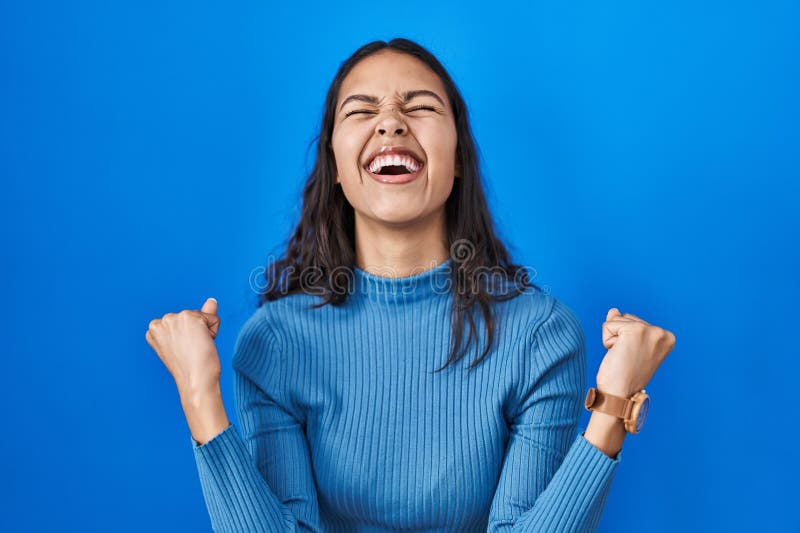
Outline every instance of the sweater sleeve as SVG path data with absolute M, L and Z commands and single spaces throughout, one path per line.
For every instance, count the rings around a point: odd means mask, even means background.
M 321 532 L 316 488 L 313 476 L 308 442 L 301 424 L 288 405 L 281 361 L 283 354 L 263 311 L 263 305 L 243 326 L 235 345 L 233 361 L 235 401 L 241 433 L 232 424 L 212 439 L 201 445 L 191 438 L 202 490 L 213 530 L 217 532 L 283 532 L 306 531 Z
M 613 460 L 587 440 L 582 433 L 576 435 L 582 409 L 586 374 L 586 343 L 582 328 L 576 315 L 560 300 L 554 298 L 550 314 L 531 330 L 528 347 L 527 383 L 520 383 L 520 394 L 511 423 L 509 439 L 498 485 L 490 509 L 488 532 L 520 531 L 529 532 L 591 532 L 597 529 L 621 455 L 621 450 Z

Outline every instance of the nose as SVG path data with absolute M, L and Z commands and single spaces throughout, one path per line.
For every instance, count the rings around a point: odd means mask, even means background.
M 380 135 L 385 135 L 387 131 L 391 131 L 396 135 L 402 135 L 406 133 L 407 128 L 403 120 L 401 119 L 396 111 L 391 111 L 383 116 L 376 124 L 376 132 Z

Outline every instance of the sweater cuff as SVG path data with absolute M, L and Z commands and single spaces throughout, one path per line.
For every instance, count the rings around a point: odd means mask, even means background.
M 281 503 L 271 490 L 257 468 L 251 455 L 232 422 L 229 426 L 204 444 L 200 444 L 191 437 L 191 441 L 201 484 L 214 531 L 246 531 L 273 531 L 296 530 L 296 519 L 289 508 Z
M 576 436 L 576 441 L 568 453 L 576 456 L 573 460 L 581 466 L 581 470 L 595 471 L 601 479 L 614 473 L 620 462 L 622 457 L 622 448 L 617 454 L 615 458 L 611 458 L 590 442 L 585 437 L 585 430 Z
M 232 423 L 229 426 L 204 444 L 201 444 L 197 441 L 190 434 L 190 440 L 192 444 L 192 448 L 196 450 L 197 449 L 203 447 L 209 446 L 212 442 L 218 439 L 224 440 L 230 442 L 231 435 L 228 433 L 232 432 L 234 427 Z M 219 447 L 220 443 L 217 443 L 209 448 Z

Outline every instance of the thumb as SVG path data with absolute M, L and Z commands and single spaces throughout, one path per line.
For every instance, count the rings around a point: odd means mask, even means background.
M 218 312 L 218 304 L 215 298 L 208 298 L 203 305 L 201 309 L 203 313 L 216 315 Z
M 616 330 L 613 330 L 608 327 L 608 322 L 622 315 L 620 312 L 615 306 L 607 311 L 606 321 L 602 327 L 602 343 L 606 349 L 611 349 L 617 341 Z
M 201 312 L 206 316 L 206 321 L 208 328 L 212 335 L 212 338 L 216 338 L 219 330 L 220 323 L 220 319 L 217 315 L 218 311 L 218 304 L 215 298 L 208 298 L 201 308 Z

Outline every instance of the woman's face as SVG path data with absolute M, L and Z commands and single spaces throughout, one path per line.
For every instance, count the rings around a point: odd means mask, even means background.
M 337 169 L 337 181 L 356 213 L 356 218 L 365 217 L 376 222 L 398 226 L 413 224 L 442 209 L 452 189 L 455 174 L 460 174 L 456 159 L 457 134 L 449 101 L 439 77 L 421 61 L 407 54 L 384 50 L 361 60 L 346 76 L 339 91 L 331 142 Z M 397 162 L 383 157 L 374 162 L 372 157 L 384 147 L 404 148 L 415 156 L 410 170 L 422 163 L 420 170 L 411 173 L 394 167 L 379 167 L 380 163 Z M 382 174 L 401 171 L 405 176 Z

